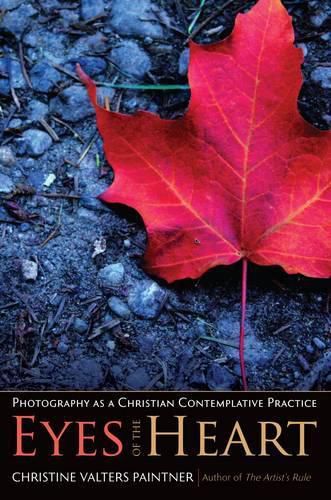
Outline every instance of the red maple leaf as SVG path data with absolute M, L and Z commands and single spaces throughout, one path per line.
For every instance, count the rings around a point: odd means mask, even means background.
M 189 74 L 191 98 L 188 110 L 182 119 L 164 120 L 150 113 L 140 112 L 131 117 L 105 110 L 97 104 L 95 83 L 79 70 L 96 110 L 98 127 L 103 138 L 107 159 L 115 169 L 115 182 L 100 198 L 107 202 L 125 204 L 136 209 L 144 220 L 148 235 L 148 245 L 145 257 L 145 270 L 170 282 L 187 277 L 196 278 L 213 266 L 231 264 L 241 259 L 244 263 L 243 284 L 242 350 L 245 305 L 247 260 L 262 265 L 280 265 L 289 273 L 299 273 L 312 277 L 327 277 L 331 275 L 331 147 L 330 134 L 316 129 L 304 120 L 298 110 L 297 101 L 302 83 L 301 65 L 303 58 L 301 49 L 295 48 L 291 18 L 279 0 L 260 0 L 247 15 L 238 15 L 232 34 L 222 42 L 208 46 L 190 45 L 191 55 Z

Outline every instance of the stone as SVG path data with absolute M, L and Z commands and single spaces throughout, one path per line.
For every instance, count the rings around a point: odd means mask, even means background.
M 297 47 L 302 49 L 303 55 L 305 57 L 306 57 L 308 53 L 308 49 L 307 44 L 303 43 L 299 43 L 298 42 Z
M 42 188 L 45 177 L 45 175 L 44 173 L 39 171 L 40 170 L 36 170 L 34 171 L 30 171 L 28 175 L 28 184 L 33 186 L 36 190 L 41 190 Z
M 37 279 L 38 273 L 38 266 L 36 262 L 30 260 L 24 259 L 21 264 L 22 273 L 23 277 L 26 281 L 34 281 Z
M 303 371 L 307 372 L 310 371 L 310 366 L 306 359 L 303 355 L 299 354 L 297 357 L 297 359 Z
M 86 333 L 86 332 L 88 329 L 88 323 L 84 320 L 80 318 L 75 318 L 73 325 L 73 328 L 77 333 L 82 334 Z
M 63 21 L 63 26 L 70 29 L 70 25 L 78 23 L 80 18 L 79 14 L 73 10 L 65 9 L 61 9 L 60 14 L 61 17 Z
M 114 296 L 109 299 L 108 304 L 109 307 L 112 312 L 118 316 L 124 319 L 128 319 L 130 316 L 130 311 L 125 302 L 119 298 Z
M 98 57 L 81 57 L 71 60 L 65 64 L 66 68 L 74 73 L 76 70 L 76 64 L 78 63 L 87 74 L 92 77 L 98 75 L 102 73 L 106 70 L 107 66 L 105 59 Z
M 102 14 L 104 14 L 104 1 L 102 0 L 81 0 L 81 17 L 83 20 L 87 20 L 93 18 Z
M 9 176 L 0 172 L 0 193 L 2 193 L 6 194 L 10 193 L 14 190 L 15 186 L 13 182 Z
M 7 167 L 11 167 L 12 166 L 16 163 L 16 159 L 14 154 L 10 146 L 4 146 L 0 147 L 0 165 Z
M 105 211 L 106 209 L 102 202 L 96 198 L 96 197 L 85 194 L 86 195 L 82 195 L 79 201 L 79 204 L 83 207 L 89 210 L 94 211 Z
M 62 74 L 46 61 L 41 61 L 34 65 L 30 72 L 30 76 L 32 84 L 34 90 L 43 93 L 49 93 L 55 86 L 59 82 L 63 79 Z
M 314 15 L 310 18 L 312 24 L 316 27 L 321 27 L 328 18 L 329 16 L 329 12 L 325 9 L 326 10 L 321 10 Z
M 248 316 L 246 323 L 245 340 L 245 355 L 246 363 L 256 367 L 269 366 L 271 361 L 275 355 L 276 346 L 262 339 L 256 335 L 255 329 L 252 325 Z M 221 341 L 223 340 L 237 347 L 239 339 L 240 323 L 236 311 L 232 311 L 224 311 L 217 321 L 217 328 L 218 332 L 217 336 Z M 222 345 L 222 349 L 227 357 L 231 360 L 237 361 L 238 354 L 235 348 L 226 345 Z
M 118 378 L 122 375 L 123 371 L 121 366 L 119 365 L 114 365 L 111 367 L 111 371 L 114 378 Z
M 312 80 L 320 85 L 322 88 L 326 89 L 330 89 L 331 87 L 331 69 L 330 67 L 318 66 L 311 74 Z
M 305 347 L 307 353 L 312 354 L 316 351 L 315 350 L 314 348 L 311 344 L 307 344 Z
M 109 49 L 108 42 L 109 44 L 109 39 L 101 32 L 99 31 L 93 35 L 82 37 L 79 38 L 74 45 L 76 54 L 84 54 L 92 52 L 95 54 L 107 52 Z
M 108 265 L 100 270 L 98 274 L 98 277 L 103 287 L 108 288 L 119 286 L 122 282 L 124 277 L 124 273 L 125 273 L 123 265 L 120 263 L 116 263 Z
M 322 115 L 322 118 L 325 122 L 327 124 L 328 128 L 331 128 L 331 114 L 328 114 L 326 113 Z
M 28 115 L 29 119 L 33 121 L 37 121 L 43 119 L 47 116 L 48 112 L 48 106 L 42 102 L 37 100 L 31 100 L 28 105 L 27 108 Z
M 26 52 L 26 54 L 34 63 L 42 62 L 62 64 L 64 56 L 68 49 L 68 35 L 55 30 L 52 32 L 49 26 L 45 25 L 42 27 L 40 23 L 37 30 L 28 32 L 24 37 L 24 45 L 29 47 Z M 41 59 L 41 50 L 42 54 L 43 59 Z M 64 74 L 61 78 L 65 78 Z
M 4 78 L 0 78 L 0 92 L 5 95 L 10 95 L 10 87 L 13 87 L 15 89 L 21 89 L 26 87 L 26 82 L 22 73 L 21 68 L 19 61 L 11 57 L 4 57 L 0 59 L 0 73 L 7 76 Z
M 109 354 L 112 354 L 116 346 L 116 344 L 114 340 L 108 340 L 106 343 L 106 345 L 109 351 Z
M 16 130 L 22 127 L 23 126 L 23 122 L 22 120 L 18 118 L 14 118 L 9 122 L 8 129 L 11 130 Z
M 321 340 L 317 337 L 315 337 L 314 339 L 313 337 L 313 342 L 316 347 L 321 350 L 327 349 L 325 348 L 327 347 L 326 343 Z
M 98 215 L 94 212 L 91 210 L 87 209 L 83 207 L 79 207 L 77 211 L 77 217 L 84 219 L 86 220 L 83 222 L 88 221 L 91 223 L 97 223 L 98 221 Z M 92 255 L 92 258 L 95 258 L 96 255 L 98 255 L 98 252 L 97 254 L 95 249 Z M 95 241 L 94 244 L 95 246 Z
M 159 312 L 161 305 L 166 293 L 157 283 L 150 280 L 144 280 L 135 284 L 129 294 L 128 304 L 132 312 L 138 316 L 144 318 L 155 318 Z
M 184 76 L 186 76 L 188 71 L 189 59 L 190 56 L 188 48 L 185 48 L 180 55 L 178 63 L 178 71 L 179 75 Z
M 9 73 L 11 86 L 16 89 L 21 89 L 26 88 L 27 85 L 21 69 L 21 66 L 19 61 L 15 59 L 11 58 L 9 58 Z
M 0 78 L 0 95 L 7 96 L 11 95 L 10 94 L 10 87 L 8 79 L 4 78 Z
M 323 34 L 323 36 L 322 34 L 320 38 L 324 41 L 329 42 L 331 38 L 331 33 L 330 31 L 326 33 Z
M 94 114 L 94 111 L 89 101 L 86 90 L 81 86 L 72 85 L 64 90 L 56 97 L 50 101 L 50 111 L 59 116 L 65 121 L 74 122 L 78 122 Z
M 126 379 L 126 384 L 131 388 L 135 390 L 143 389 L 144 388 L 148 385 L 150 381 L 150 376 L 149 378 L 148 374 L 144 368 L 141 367 L 129 374 Z
M 26 0 L 1 0 L 0 3 L 0 5 L 1 9 L 8 10 L 12 10 L 16 8 Z
M 151 70 L 151 63 L 150 59 L 148 55 L 136 42 L 132 41 L 123 41 L 120 45 L 113 49 L 111 53 L 111 59 L 114 64 L 120 69 L 120 71 L 128 75 L 138 78 L 143 78 L 147 72 Z
M 101 386 L 104 380 L 104 376 L 102 368 L 97 360 L 92 358 L 82 357 L 73 362 L 69 366 L 66 371 L 66 383 L 70 389 L 96 389 Z
M 152 4 L 150 0 L 112 0 L 110 26 L 119 34 L 125 36 L 149 37 L 161 39 L 164 38 L 164 32 L 161 26 L 158 22 L 158 18 L 152 13 Z M 144 20 L 148 18 L 148 22 Z
M 34 9 L 29 3 L 20 5 L 17 9 L 7 12 L 0 20 L 0 27 L 12 33 L 18 40 L 22 36 L 29 26 L 31 22 L 31 17 L 39 13 L 36 9 Z
M 206 378 L 204 372 L 200 369 L 196 369 L 191 375 L 189 381 L 191 387 L 195 389 L 205 389 L 206 387 Z
M 57 347 L 57 352 L 60 354 L 65 354 L 67 353 L 69 349 L 69 345 L 65 342 L 61 340 L 58 344 Z
M 155 342 L 155 335 L 151 334 L 145 334 L 140 336 L 137 340 L 140 348 L 140 351 L 146 353 L 151 353 L 153 349 Z
M 52 140 L 50 136 L 46 132 L 36 129 L 29 129 L 23 133 L 23 137 L 26 145 L 27 152 L 33 157 L 37 157 L 43 154 L 49 149 L 52 144 Z
M 230 373 L 228 369 L 216 363 L 212 363 L 208 369 L 206 375 L 206 381 L 208 386 L 210 390 L 230 390 L 234 388 L 237 382 L 237 378 L 231 373 Z

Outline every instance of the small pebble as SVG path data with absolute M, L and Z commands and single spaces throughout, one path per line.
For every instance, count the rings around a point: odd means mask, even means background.
M 34 90 L 43 93 L 47 93 L 51 92 L 58 82 L 59 82 L 63 79 L 63 75 L 59 72 L 50 64 L 46 61 L 41 61 L 34 65 L 30 73 L 30 75 L 33 87 Z
M 206 388 L 207 383 L 205 374 L 201 369 L 197 369 L 192 373 L 190 377 L 189 382 L 192 388 L 200 389 L 202 388 Z
M 31 129 L 23 132 L 23 137 L 27 148 L 27 152 L 33 157 L 37 157 L 40 156 L 46 152 L 52 144 L 52 140 L 50 136 L 46 132 L 36 129 Z
M 148 46 L 153 44 L 153 38 L 152 38 L 148 36 L 147 35 L 144 39 L 144 44 Z
M 316 27 L 321 27 L 328 18 L 328 14 L 327 10 L 323 11 L 324 10 L 320 10 L 316 15 L 311 16 L 311 18 L 310 19 L 312 24 Z
M 123 370 L 121 366 L 119 365 L 113 365 L 111 368 L 112 375 L 116 378 L 120 377 L 121 373 L 122 375 Z
M 314 349 L 312 345 L 310 344 L 309 344 L 305 346 L 306 352 L 310 354 L 313 354 L 314 353 Z
M 4 9 L 8 10 L 12 10 L 16 8 L 21 4 L 22 4 L 24 0 L 2 0 L 1 3 L 1 7 Z
M 326 89 L 330 89 L 331 87 L 331 69 L 330 67 L 318 66 L 317 68 L 312 71 L 311 76 L 313 81 L 319 84 L 322 88 Z
M 86 21 L 87 20 L 95 17 L 99 15 L 104 14 L 104 1 L 102 0 L 81 0 L 81 15 L 82 19 Z
M 75 72 L 77 62 L 82 67 L 83 71 L 92 77 L 98 75 L 102 73 L 106 70 L 107 66 L 106 60 L 102 58 L 96 57 L 80 57 L 73 60 L 66 64 L 66 65 L 70 71 Z
M 75 318 L 73 325 L 74 330 L 78 333 L 80 334 L 84 334 L 87 331 L 88 327 L 88 323 L 84 320 L 80 318 Z
M 132 41 L 123 41 L 119 46 L 114 48 L 111 53 L 111 61 L 123 72 L 136 78 L 143 78 L 147 72 L 151 71 L 151 62 L 149 56 L 136 42 Z
M 307 372 L 310 370 L 310 366 L 305 357 L 300 354 L 299 354 L 297 358 L 300 365 L 303 370 Z
M 66 383 L 70 388 L 72 390 L 79 389 L 84 390 L 88 389 L 93 390 L 98 388 L 104 383 L 104 374 L 102 366 L 99 359 L 94 357 L 88 358 L 83 353 L 67 367 L 64 373 Z
M 0 148 L 0 164 L 4 166 L 9 167 L 13 166 L 15 164 L 16 160 L 15 156 L 12 150 L 9 146 L 3 146 L 1 147 Z
M 38 15 L 38 11 L 30 5 L 30 2 L 25 2 L 21 5 L 15 10 L 7 12 L 5 9 L 0 19 L 0 27 L 4 26 L 7 29 L 5 30 L 11 32 L 15 36 L 17 40 L 20 40 L 22 36 L 29 26 L 30 25 L 32 16 Z
M 31 100 L 28 105 L 27 108 L 28 115 L 29 119 L 33 121 L 37 121 L 44 118 L 48 113 L 48 106 L 42 102 L 37 100 Z
M 60 341 L 58 345 L 57 346 L 57 352 L 61 354 L 65 354 L 67 353 L 69 349 L 69 345 L 67 343 Z
M 324 342 L 317 337 L 315 337 L 314 339 L 313 337 L 313 342 L 318 349 L 322 350 L 326 349 L 327 346 L 326 346 L 325 342 Z
M 126 380 L 126 384 L 133 389 L 137 390 L 142 389 L 147 386 L 150 380 L 149 376 L 144 368 L 139 368 L 127 376 Z
M 308 53 L 308 49 L 306 44 L 304 43 L 299 43 L 297 46 L 302 49 L 303 53 L 303 56 L 306 57 Z
M 130 309 L 138 316 L 145 318 L 152 318 L 156 317 L 159 311 L 161 305 L 166 293 L 157 283 L 150 280 L 142 280 L 134 285 L 129 295 L 128 302 Z
M 9 131 L 11 129 L 18 129 L 23 126 L 23 121 L 21 119 L 17 118 L 13 119 L 12 119 L 9 124 L 8 127 Z
M 98 274 L 98 277 L 103 287 L 108 288 L 119 286 L 123 280 L 125 271 L 123 265 L 120 263 L 115 263 L 107 266 L 101 269 Z
M 185 76 L 187 74 L 189 62 L 189 49 L 185 48 L 180 55 L 178 65 L 178 72 L 181 76 Z
M 15 187 L 13 182 L 9 176 L 1 173 L 0 171 L 0 193 L 4 193 L 7 194 L 12 192 L 14 188 Z
M 331 33 L 330 31 L 321 35 L 321 39 L 324 41 L 329 42 L 331 37 Z
M 94 112 L 85 89 L 81 86 L 73 85 L 66 88 L 50 101 L 50 112 L 60 116 L 64 121 L 75 122 L 80 122 L 86 118 L 94 114 Z
M 89 210 L 97 211 L 101 211 L 104 210 L 104 206 L 101 201 L 100 201 L 94 196 L 86 195 L 82 195 L 79 204 L 83 207 Z
M 130 316 L 130 311 L 128 307 L 125 303 L 124 301 L 119 298 L 114 296 L 109 299 L 108 304 L 110 310 L 118 316 L 123 318 L 124 319 L 128 319 Z
M 28 260 L 23 260 L 21 266 L 23 276 L 25 280 L 30 281 L 34 281 L 37 279 L 38 273 L 38 267 L 36 262 Z
M 210 390 L 229 390 L 233 389 L 237 381 L 236 377 L 228 371 L 228 369 L 216 363 L 212 363 L 209 368 L 206 374 L 206 382 Z
M 112 0 L 111 17 L 110 24 L 114 31 L 126 37 L 131 36 L 145 39 L 147 37 L 162 39 L 164 38 L 164 31 L 162 27 L 158 22 L 158 19 L 152 11 L 153 6 L 151 0 Z M 164 11 L 162 12 L 159 6 L 159 14 L 165 15 Z
M 110 351 L 114 351 L 116 345 L 115 341 L 111 340 L 108 340 L 106 344 L 106 345 L 109 350 Z

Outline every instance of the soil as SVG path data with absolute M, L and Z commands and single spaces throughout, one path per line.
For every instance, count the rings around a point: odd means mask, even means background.
M 140 265 L 145 245 L 144 227 L 138 215 L 126 208 L 103 206 L 95 197 L 112 182 L 112 171 L 105 160 L 94 117 L 83 88 L 75 79 L 74 66 L 77 61 L 100 82 L 166 84 L 187 84 L 184 52 L 188 26 L 193 19 L 200 2 L 196 0 L 167 1 L 131 0 L 131 9 L 116 12 L 116 1 L 85 1 L 80 2 L 0 0 L 0 96 L 1 100 L 0 151 L 1 200 L 0 213 L 0 388 L 7 390 L 93 389 L 174 390 L 218 389 L 237 390 L 241 388 L 237 346 L 240 315 L 241 265 L 213 269 L 196 282 L 184 281 L 168 286 L 162 281 L 149 304 L 140 303 L 140 294 L 151 287 L 152 278 L 144 273 Z M 330 290 L 328 281 L 287 275 L 279 268 L 261 268 L 249 265 L 246 355 L 249 389 L 256 390 L 328 389 L 331 384 Z M 326 129 L 330 126 L 330 7 L 327 1 L 284 1 L 293 17 L 297 42 L 305 52 L 304 72 L 305 80 L 298 106 L 305 118 L 319 128 Z M 174 119 L 184 112 L 189 100 L 189 91 L 108 90 L 113 106 L 124 112 L 146 109 Z M 254 2 L 238 0 L 231 2 L 196 35 L 196 42 L 207 43 L 221 39 L 231 31 L 236 14 L 249 8 Z M 99 272 L 110 264 L 121 264 L 118 283 L 112 274 L 106 287 Z M 196 27 L 220 6 L 220 2 L 207 0 Z M 130 295 L 139 304 L 140 312 L 130 306 Z M 22 65 L 30 76 L 31 86 L 22 71 Z M 21 193 L 10 196 L 19 183 Z M 121 300 L 109 303 L 111 296 Z

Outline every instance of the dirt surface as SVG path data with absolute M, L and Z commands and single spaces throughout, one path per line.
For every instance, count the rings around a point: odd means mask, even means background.
M 84 0 L 80 2 L 0 0 L 0 135 L 0 256 L 0 389 L 219 389 L 240 390 L 238 351 L 241 267 L 237 265 L 213 270 L 196 282 L 187 281 L 168 286 L 147 276 L 139 266 L 146 242 L 143 224 L 136 214 L 122 207 L 109 208 L 94 198 L 112 182 L 112 172 L 105 161 L 93 114 L 84 89 L 75 78 L 76 61 L 99 82 L 125 83 L 186 84 L 187 31 L 200 3 L 196 0 L 167 1 L 131 0 Z M 250 265 L 249 282 L 246 354 L 249 388 L 254 389 L 326 389 L 331 383 L 329 306 L 329 282 L 287 275 L 279 268 L 260 268 Z M 305 54 L 304 72 L 305 82 L 299 101 L 300 110 L 307 120 L 325 130 L 330 124 L 330 10 L 329 1 L 284 1 L 294 17 L 296 37 Z M 140 107 L 174 119 L 184 112 L 189 98 L 189 91 L 162 92 L 106 89 L 114 108 L 131 113 Z M 202 43 L 220 40 L 231 31 L 236 13 L 250 7 L 254 2 L 239 0 L 231 3 L 200 30 L 195 39 Z M 207 0 L 196 27 L 223 4 L 219 1 Z M 21 193 L 11 196 L 19 184 Z

